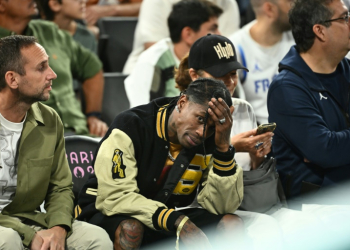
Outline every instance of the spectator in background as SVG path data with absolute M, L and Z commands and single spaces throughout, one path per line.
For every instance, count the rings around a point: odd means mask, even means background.
M 101 63 L 96 55 L 84 48 L 79 44 L 75 42 L 69 34 L 58 29 L 58 27 L 50 22 L 39 20 L 31 20 L 32 16 L 37 15 L 38 11 L 35 1 L 29 0 L 0 0 L 0 37 L 4 37 L 16 34 L 28 35 L 35 36 L 45 49 L 49 56 L 50 64 L 58 76 L 53 82 L 53 88 L 50 98 L 45 103 L 55 109 L 63 121 L 65 133 L 90 134 L 98 136 L 103 136 L 109 127 L 100 119 L 104 83 Z M 86 105 L 85 110 L 86 116 L 82 113 L 80 105 L 76 99 L 74 94 L 72 81 L 73 76 L 82 81 L 85 100 Z
M 16 250 L 23 249 L 54 249 L 78 249 L 99 249 L 103 250 L 112 249 L 112 244 L 105 231 L 100 228 L 87 223 L 74 220 L 72 216 L 73 206 L 72 178 L 65 153 L 62 121 L 54 110 L 39 102 L 49 99 L 52 88 L 52 82 L 57 76 L 48 63 L 49 57 L 43 47 L 37 43 L 35 37 L 25 36 L 9 36 L 0 40 L 0 131 L 0 249 Z M 40 212 L 36 209 L 45 201 L 45 213 Z
M 209 33 L 218 33 L 218 18 L 222 13 L 222 9 L 216 5 L 209 1 L 201 0 L 185 0 L 175 3 L 168 19 L 168 26 L 170 33 L 170 38 L 165 38 L 158 42 L 150 48 L 141 54 L 132 73 L 125 79 L 125 88 L 131 107 L 149 103 L 149 101 L 159 97 L 172 97 L 181 93 L 175 87 L 174 72 L 174 68 L 178 66 L 181 59 L 185 54 L 189 52 L 191 45 L 199 38 Z
M 59 28 L 68 31 L 73 37 L 73 39 L 81 44 L 86 48 L 97 54 L 97 41 L 94 34 L 85 26 L 75 20 L 81 20 L 85 18 L 85 14 L 86 0 L 79 0 L 75 1 L 67 0 L 58 0 L 54 1 L 48 0 L 36 0 L 42 18 L 51 21 L 55 22 Z M 81 84 L 75 78 L 73 81 L 74 90 L 78 93 L 81 88 Z
M 328 187 L 336 187 L 345 181 L 350 181 L 350 136 L 349 103 L 350 61 L 344 57 L 350 51 L 350 29 L 348 9 L 341 0 L 296 0 L 293 8 L 290 12 L 290 22 L 296 43 L 280 63 L 279 69 L 280 73 L 274 80 L 269 90 L 268 101 L 269 120 L 277 123 L 273 144 L 273 148 L 277 161 L 277 166 L 288 200 L 300 210 L 302 204 L 315 203 L 341 204 L 349 202 L 348 188 L 342 197 L 337 197 L 337 191 L 332 192 L 330 197 L 320 197 L 310 200 L 302 195 L 307 193 L 324 190 Z
M 87 23 L 89 26 L 97 24 L 98 19 L 103 17 L 114 16 L 138 16 L 142 0 L 107 0 L 93 1 L 89 0 L 86 12 L 87 13 L 86 18 Z
M 36 0 L 42 18 L 46 20 L 52 21 L 57 24 L 59 28 L 68 31 L 73 37 L 73 39 L 81 44 L 86 48 L 97 54 L 97 41 L 92 33 L 83 25 L 74 20 L 81 20 L 85 19 L 86 13 L 86 0 L 57 0 L 53 1 L 49 0 Z
M 259 124 L 268 123 L 267 100 L 267 94 L 269 86 L 273 78 L 278 72 L 278 63 L 288 51 L 294 43 L 290 30 L 290 25 L 288 19 L 288 11 L 293 0 L 251 0 L 252 7 L 256 15 L 256 19 L 245 26 L 240 30 L 229 37 L 236 46 L 239 57 L 239 61 L 246 67 L 250 69 L 249 73 L 243 72 L 240 76 L 240 82 L 244 90 L 245 98 L 253 107 Z
M 139 19 L 136 27 L 133 46 L 133 50 L 130 55 L 123 69 L 123 73 L 130 74 L 135 66 L 138 58 L 143 51 L 162 39 L 170 36 L 166 21 L 172 9 L 173 5 L 181 0 L 143 0 L 140 11 Z M 223 14 L 219 17 L 219 23 L 220 31 L 223 35 L 227 36 L 239 29 L 240 19 L 238 7 L 235 0 L 209 0 L 224 10 Z

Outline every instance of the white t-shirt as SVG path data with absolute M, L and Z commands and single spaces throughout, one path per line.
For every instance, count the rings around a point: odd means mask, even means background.
M 23 128 L 24 121 L 20 123 L 14 123 L 7 120 L 0 114 L 0 178 L 0 212 L 12 201 L 16 191 L 17 183 L 17 167 L 18 161 L 17 150 L 19 141 Z
M 252 38 L 249 31 L 256 21 L 254 20 L 229 37 L 235 46 L 239 61 L 250 70 L 249 72 L 241 71 L 240 74 L 240 78 L 245 94 L 245 98 L 252 106 L 256 114 L 257 120 L 260 124 L 268 123 L 267 99 L 267 95 L 270 83 L 273 81 L 274 76 L 278 74 L 278 65 L 289 50 L 291 46 L 295 44 L 294 40 L 290 31 L 284 33 L 281 40 L 273 46 L 267 47 L 263 47 L 254 40 Z
M 174 52 L 174 47 L 170 38 L 165 38 L 155 44 L 147 50 L 142 53 L 138 59 L 134 69 L 130 75 L 125 80 L 124 84 L 127 96 L 130 103 L 130 107 L 134 107 L 140 105 L 149 103 L 151 100 L 151 91 L 158 94 L 158 97 L 166 96 L 171 97 L 179 95 L 180 93 L 179 89 L 175 88 L 175 82 L 173 73 L 174 67 L 178 67 L 180 61 L 176 56 Z M 169 76 L 165 79 L 165 75 Z M 164 87 L 164 91 L 160 90 Z
M 252 107 L 247 101 L 240 99 L 232 98 L 233 105 L 235 109 L 232 115 L 233 121 L 231 132 L 231 136 L 244 132 L 248 131 L 257 127 L 256 118 Z M 238 164 L 244 171 L 248 171 L 251 169 L 250 164 L 250 156 L 248 152 L 242 152 L 238 153 L 235 153 L 235 159 Z
M 144 44 L 148 42 L 156 42 L 162 39 L 170 36 L 167 24 L 167 19 L 172 9 L 172 5 L 180 1 L 181 0 L 143 0 L 141 6 L 137 24 L 134 36 L 133 50 L 129 56 L 123 70 L 123 74 L 130 74 L 135 66 L 137 59 L 144 49 Z M 225 37 L 233 33 L 239 29 L 240 22 L 240 18 L 238 6 L 235 0 L 210 0 L 220 7 L 224 10 L 223 14 L 219 18 L 219 30 Z

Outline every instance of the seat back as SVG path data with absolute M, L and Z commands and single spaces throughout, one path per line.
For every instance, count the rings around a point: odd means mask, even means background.
M 108 35 L 108 42 L 106 42 L 104 47 L 99 49 L 99 56 L 103 63 L 105 72 L 122 72 L 125 63 L 128 57 L 132 50 L 134 37 L 134 33 L 138 19 L 137 17 L 104 17 L 99 20 L 98 25 L 100 29 L 100 35 Z
M 72 172 L 73 186 L 73 191 L 75 198 L 74 203 L 74 207 L 77 203 L 78 194 L 89 177 L 94 171 L 92 164 L 93 158 L 99 142 L 99 139 L 93 138 L 87 136 L 75 135 L 70 136 L 65 136 L 65 144 L 66 154 L 71 172 Z
M 102 118 L 109 126 L 116 116 L 123 111 L 130 108 L 130 104 L 128 99 L 126 93 L 124 86 L 124 81 L 127 75 L 120 73 L 104 73 L 104 78 L 105 82 L 102 106 Z

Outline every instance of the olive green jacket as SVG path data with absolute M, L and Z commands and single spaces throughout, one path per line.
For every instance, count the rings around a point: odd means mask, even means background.
M 29 219 L 45 228 L 50 228 L 57 225 L 64 225 L 68 228 L 71 228 L 72 220 L 73 203 L 72 178 L 65 152 L 65 146 L 63 134 L 63 125 L 57 113 L 51 108 L 41 103 L 36 103 L 29 109 L 24 125 L 17 152 L 18 156 L 17 183 L 17 188 L 16 193 L 12 202 L 4 208 L 0 214 L 0 226 L 11 228 L 18 232 L 22 239 L 24 245 L 29 246 L 35 233 L 34 229 L 23 223 L 14 217 L 24 218 Z M 37 210 L 45 199 L 45 205 L 46 213 L 42 213 Z

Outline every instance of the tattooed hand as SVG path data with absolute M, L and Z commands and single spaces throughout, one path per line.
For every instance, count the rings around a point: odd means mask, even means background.
M 217 150 L 223 152 L 227 152 L 229 148 L 230 144 L 230 138 L 232 123 L 232 114 L 234 110 L 233 106 L 229 107 L 222 98 L 212 98 L 209 103 L 209 107 L 208 112 L 211 118 L 215 123 L 215 142 Z M 220 120 L 224 120 L 225 121 L 221 123 Z
M 188 249 L 199 249 L 206 250 L 213 249 L 207 237 L 203 232 L 201 229 L 200 229 L 193 223 L 189 220 L 187 220 L 185 224 L 184 224 L 180 233 L 180 238 L 187 248 Z M 176 221 L 175 224 L 176 229 L 180 223 L 185 216 L 181 215 Z

